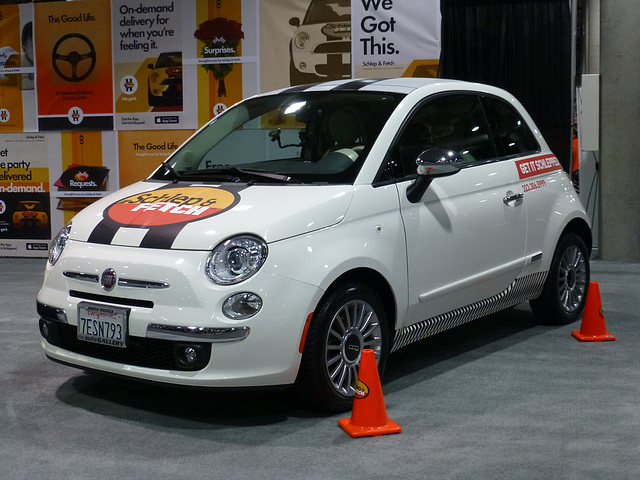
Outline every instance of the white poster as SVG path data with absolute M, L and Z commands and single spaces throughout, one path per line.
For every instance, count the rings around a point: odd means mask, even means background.
M 441 26 L 440 0 L 352 0 L 352 56 L 353 78 L 371 77 L 376 78 L 409 76 L 424 77 L 437 77 L 437 68 L 440 51 L 440 30 Z

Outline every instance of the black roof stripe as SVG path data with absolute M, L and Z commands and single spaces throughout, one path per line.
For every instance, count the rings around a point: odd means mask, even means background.
M 358 90 L 367 86 L 387 79 L 382 78 L 378 79 L 357 79 L 338 84 L 329 90 Z M 281 93 L 292 93 L 301 92 L 312 89 L 319 85 L 323 85 L 322 81 L 321 83 L 316 83 L 304 84 L 296 86 L 293 86 L 282 91 Z
M 357 79 L 347 83 L 338 86 L 334 88 L 340 90 L 358 90 L 367 86 L 387 79 Z

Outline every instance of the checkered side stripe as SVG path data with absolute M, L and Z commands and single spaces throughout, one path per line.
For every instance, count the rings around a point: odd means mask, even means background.
M 517 279 L 503 291 L 492 297 L 431 318 L 406 327 L 396 333 L 391 351 L 394 352 L 412 343 L 463 324 L 505 309 L 539 296 L 542 292 L 547 272 L 540 272 Z

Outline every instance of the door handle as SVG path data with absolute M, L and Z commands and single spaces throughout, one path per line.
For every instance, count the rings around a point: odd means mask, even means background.
M 515 194 L 511 192 L 507 192 L 507 197 L 506 195 L 503 199 L 503 204 L 508 205 L 512 203 L 519 203 L 523 200 L 524 196 L 524 194 L 523 193 L 519 193 Z

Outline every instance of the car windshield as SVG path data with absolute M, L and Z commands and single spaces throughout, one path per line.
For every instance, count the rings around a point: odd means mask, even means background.
M 215 119 L 177 150 L 150 178 L 164 180 L 219 181 L 265 183 L 346 184 L 353 183 L 372 145 L 389 116 L 403 95 L 372 92 L 344 91 L 286 93 L 249 99 L 231 108 Z
M 350 22 L 351 18 L 351 7 L 350 0 L 314 0 L 311 4 L 307 12 L 303 23 L 307 25 L 341 21 L 346 22 Z

